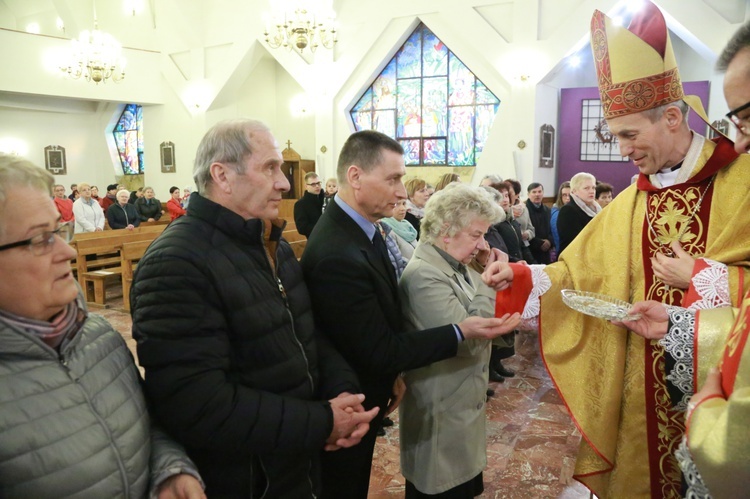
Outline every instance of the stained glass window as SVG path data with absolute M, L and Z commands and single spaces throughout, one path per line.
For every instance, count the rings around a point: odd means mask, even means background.
M 144 173 L 143 150 L 143 127 L 142 106 L 134 104 L 127 104 L 121 115 L 113 132 L 114 139 L 122 166 L 124 175 L 134 175 Z
M 351 118 L 357 131 L 369 129 L 377 130 L 398 140 L 404 148 L 406 165 L 475 166 L 484 147 L 501 101 L 424 25 L 420 24 L 350 111 Z

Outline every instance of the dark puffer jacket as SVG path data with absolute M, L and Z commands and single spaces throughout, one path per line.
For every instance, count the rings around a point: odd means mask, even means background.
M 144 196 L 136 200 L 134 204 L 137 212 L 141 219 L 141 221 L 148 221 L 150 217 L 155 220 L 159 220 L 162 214 L 162 208 L 161 203 L 158 199 L 153 198 L 149 201 Z
M 201 471 L 208 497 L 311 497 L 318 490 L 318 457 L 334 425 L 328 400 L 343 392 L 359 392 L 355 374 L 334 349 L 315 330 L 308 292 L 300 268 L 289 245 L 279 238 L 284 226 L 271 225 L 269 248 L 277 258 L 274 272 L 264 242 L 264 223 L 260 220 L 247 220 L 194 192 L 186 216 L 178 219 L 152 244 L 138 266 L 131 296 L 134 335 L 138 342 L 139 359 L 146 372 L 146 389 L 156 418 L 186 449 Z
M 180 471 L 195 469 L 182 449 L 160 432 L 151 427 L 144 398 L 139 385 L 139 375 L 132 356 L 120 334 L 102 317 L 92 314 L 72 339 L 58 352 L 45 344 L 36 336 L 0 319 L 0 498 L 80 497 L 85 498 L 148 498 L 149 484 Z

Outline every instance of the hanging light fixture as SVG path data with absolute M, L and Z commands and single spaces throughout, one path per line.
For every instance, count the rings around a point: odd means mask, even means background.
M 271 20 L 266 21 L 265 40 L 269 47 L 275 49 L 283 46 L 289 50 L 293 49 L 301 53 L 307 47 L 314 53 L 319 45 L 331 50 L 337 41 L 337 33 L 334 22 L 335 14 L 331 8 L 319 7 L 317 9 L 310 5 L 305 6 L 297 4 L 296 6 L 283 11 L 274 13 L 270 16 Z
M 94 29 L 90 31 L 86 30 L 80 33 L 78 39 L 72 40 L 69 59 L 67 64 L 62 66 L 61 70 L 74 80 L 83 77 L 88 81 L 92 81 L 97 84 L 109 80 L 118 83 L 124 79 L 125 73 L 125 60 L 121 55 L 122 47 L 112 35 L 99 30 L 95 6 L 94 4 Z

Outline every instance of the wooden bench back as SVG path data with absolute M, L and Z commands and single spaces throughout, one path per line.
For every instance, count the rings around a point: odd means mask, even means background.
M 78 279 L 82 287 L 85 285 L 83 281 L 83 275 L 88 269 L 87 255 L 96 255 L 115 254 L 119 255 L 121 248 L 124 244 L 134 242 L 146 242 L 149 244 L 159 236 L 166 226 L 166 225 L 154 226 L 151 230 L 139 231 L 135 229 L 131 231 L 126 230 L 108 231 L 108 237 L 88 238 L 77 240 L 75 245 L 77 250 L 76 265 Z
M 123 244 L 120 254 L 121 260 L 123 295 L 123 306 L 126 311 L 130 311 L 130 303 L 129 298 L 130 290 L 132 285 L 134 268 L 136 263 L 143 257 L 147 249 L 154 240 L 142 240 L 144 241 L 128 242 Z
M 94 239 L 105 239 L 126 231 L 124 228 L 119 230 L 108 230 L 96 232 L 79 233 L 74 236 L 72 242 Z M 137 227 L 132 230 L 127 232 L 132 234 L 134 233 L 153 232 L 151 231 L 162 232 L 168 224 L 164 224 L 156 222 L 151 223 L 143 222 L 141 226 Z

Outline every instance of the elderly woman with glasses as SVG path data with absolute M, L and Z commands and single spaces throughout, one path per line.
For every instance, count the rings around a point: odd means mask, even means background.
M 477 496 L 483 491 L 482 472 L 486 465 L 485 405 L 491 341 L 487 340 L 467 340 L 460 342 L 456 356 L 406 373 L 404 377 L 407 389 L 400 406 L 401 465 L 406 481 L 406 498 L 418 498 L 438 494 L 442 497 L 460 498 Z M 501 209 L 483 189 L 455 183 L 434 194 L 427 203 L 422 224 L 421 240 L 403 274 L 399 285 L 406 324 L 411 328 L 423 330 L 447 323 L 457 323 L 471 316 L 493 317 L 495 308 L 495 292 L 484 285 L 479 274 L 466 266 L 487 246 L 484 236 L 490 226 L 502 217 Z M 513 331 L 519 323 L 519 314 L 507 315 L 503 317 L 507 333 Z M 492 250 L 488 264 L 498 257 L 497 250 Z M 499 337 L 513 340 L 513 335 Z
M 170 497 L 205 498 L 195 469 L 183 450 L 151 425 L 140 383 L 139 372 L 123 339 L 103 317 L 89 314 L 69 262 L 77 253 L 66 243 L 72 238 L 71 225 L 58 223 L 60 216 L 50 198 L 53 176 L 19 157 L 0 155 L 0 337 L 0 498 L 51 497 Z M 28 203 L 32 203 L 38 209 L 27 210 Z

